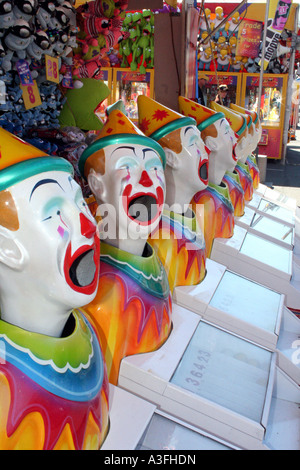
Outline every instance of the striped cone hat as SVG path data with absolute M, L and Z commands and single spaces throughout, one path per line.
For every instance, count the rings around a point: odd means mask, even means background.
M 73 167 L 68 161 L 60 157 L 50 156 L 39 149 L 26 142 L 2 128 L 0 128 L 0 191 L 4 190 L 17 183 L 37 174 L 48 171 L 65 171 L 73 174 Z
M 210 105 L 214 110 L 219 112 L 223 112 L 226 118 L 234 132 L 239 136 L 237 137 L 241 137 L 247 127 L 247 122 L 245 117 L 235 112 L 229 108 L 218 104 L 219 103 L 211 102 Z
M 224 113 L 215 111 L 207 107 L 197 103 L 187 98 L 180 96 L 178 99 L 179 105 L 179 109 L 182 114 L 186 116 L 192 117 L 196 121 L 198 129 L 201 131 L 218 120 L 225 117 Z
M 184 116 L 166 107 L 154 100 L 141 94 L 138 99 L 139 127 L 146 135 L 159 142 L 159 140 L 173 131 L 188 125 L 197 125 L 193 118 Z

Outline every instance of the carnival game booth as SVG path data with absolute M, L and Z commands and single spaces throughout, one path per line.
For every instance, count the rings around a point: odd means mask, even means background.
M 263 131 L 258 153 L 272 159 L 284 159 L 288 137 L 289 117 L 292 99 L 292 84 L 294 76 L 295 47 L 298 28 L 297 19 L 298 14 L 297 5 L 288 3 L 280 10 L 281 20 L 276 11 L 277 2 L 269 2 L 268 27 L 266 39 L 263 81 L 260 100 L 257 104 L 259 88 L 260 66 L 259 54 L 262 48 L 262 43 L 264 28 L 266 3 L 255 1 L 240 6 L 233 2 L 205 3 L 204 10 L 201 17 L 199 35 L 198 61 L 199 69 L 208 75 L 209 79 L 206 86 L 208 101 L 214 98 L 217 86 L 224 82 L 229 86 L 228 95 L 231 101 L 250 110 L 261 110 Z M 235 73 L 243 75 L 239 78 L 235 78 Z M 232 92 L 235 85 L 236 93 Z

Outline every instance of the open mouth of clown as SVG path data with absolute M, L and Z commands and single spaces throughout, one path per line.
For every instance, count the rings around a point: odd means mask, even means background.
M 156 217 L 158 211 L 158 207 L 157 200 L 153 195 L 147 195 L 145 194 L 140 196 L 135 197 L 129 202 L 128 207 L 128 214 L 130 218 L 140 222 L 148 223 L 149 222 Z
M 199 171 L 198 169 L 199 176 L 202 182 L 207 183 L 208 183 L 208 162 L 207 160 L 203 162 L 200 162 L 199 167 Z
M 140 225 L 149 225 L 153 223 L 160 215 L 162 211 L 163 203 L 163 191 L 161 188 L 157 188 L 157 194 L 149 193 L 137 193 L 130 197 L 127 197 L 126 194 L 123 194 L 123 199 L 125 207 L 127 213 L 129 218 L 134 221 Z
M 238 160 L 238 159 L 235 152 L 236 143 L 233 147 L 232 154 L 233 159 L 236 163 Z
M 93 293 L 97 287 L 99 271 L 99 262 L 100 250 L 99 239 L 91 246 L 84 246 L 80 248 L 71 256 L 71 245 L 68 246 L 65 258 L 64 267 L 65 278 L 70 287 L 77 292 L 89 295 Z

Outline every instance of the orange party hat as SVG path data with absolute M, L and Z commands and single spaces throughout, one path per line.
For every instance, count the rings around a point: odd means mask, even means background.
M 162 147 L 154 140 L 148 137 L 124 114 L 119 109 L 114 109 L 110 113 L 106 122 L 96 139 L 90 146 L 85 149 L 80 158 L 78 163 L 78 167 L 83 177 L 86 177 L 85 172 L 85 165 L 89 157 L 99 150 L 111 145 L 131 144 L 143 145 L 154 149 L 158 154 L 165 168 L 165 153 Z
M 196 125 L 195 120 L 190 117 L 186 117 L 166 107 L 154 100 L 141 94 L 138 98 L 139 126 L 146 135 L 157 141 L 173 131 L 188 125 Z
M 227 107 L 217 104 L 219 103 L 211 102 L 210 105 L 212 109 L 219 112 L 223 112 L 226 118 L 234 132 L 235 132 L 240 136 L 241 136 L 247 127 L 247 122 L 245 117 L 240 114 L 238 114 L 232 110 Z
M 73 173 L 72 165 L 66 160 L 62 158 L 50 156 L 39 149 L 26 142 L 2 128 L 0 128 L 0 191 L 9 187 L 33 175 L 47 171 L 53 171 L 57 170 L 66 171 Z
M 192 117 L 196 121 L 198 129 L 201 131 L 218 120 L 225 117 L 224 113 L 215 111 L 211 109 L 197 103 L 187 98 L 180 96 L 178 99 L 179 105 L 179 109 L 182 114 L 186 116 Z

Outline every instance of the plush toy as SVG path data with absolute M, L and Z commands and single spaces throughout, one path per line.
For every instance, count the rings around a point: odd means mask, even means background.
M 226 22 L 225 26 L 225 30 L 227 33 L 228 39 L 233 34 L 237 35 L 238 34 L 238 30 L 240 19 L 240 17 L 239 12 L 235 12 L 230 19 Z
M 3 39 L 3 44 L 6 54 L 2 60 L 2 68 L 6 71 L 12 70 L 13 65 L 13 61 L 17 61 L 20 59 L 26 59 L 26 49 L 29 45 L 33 39 L 33 31 L 28 22 L 22 19 L 18 19 L 14 21 L 13 26 L 12 26 L 6 30 Z
M 86 131 L 89 130 L 100 130 L 103 126 L 103 124 L 95 113 L 95 109 L 109 96 L 110 91 L 103 81 L 89 78 L 83 78 L 78 81 L 83 85 L 79 88 L 69 89 L 66 94 L 66 102 L 61 111 L 59 118 L 60 127 L 69 126 L 74 126 Z
M 230 69 L 230 71 L 235 72 L 239 72 L 241 70 L 242 56 L 235 56 L 231 58 Z
M 43 1 L 39 1 L 39 6 L 36 15 L 36 25 L 40 27 L 41 29 L 46 30 L 47 30 L 50 24 L 50 19 L 54 16 L 56 7 L 54 1 L 48 0 L 41 0 Z
M 16 18 L 19 19 L 23 19 L 29 23 L 32 21 L 37 11 L 38 7 L 38 0 L 14 0 L 14 5 L 13 12 Z
M 211 25 L 211 29 L 215 29 L 223 20 L 224 19 L 224 15 L 223 8 L 220 6 L 219 6 L 215 8 L 215 18 L 212 22 Z M 224 26 L 220 28 L 219 28 L 217 32 L 215 32 L 213 36 L 215 40 L 219 40 L 218 39 L 220 35 L 224 35 L 225 31 L 225 23 Z
M 200 52 L 198 59 L 199 59 L 199 70 L 210 70 L 210 66 L 213 59 L 213 53 L 210 47 Z
M 7 0 L 0 0 L 0 37 L 2 37 L 7 29 L 14 25 L 15 18 L 16 20 L 13 10 L 13 5 L 14 7 L 13 1 Z
M 48 53 L 50 52 L 51 48 L 51 43 L 48 36 L 45 32 L 41 30 L 37 30 L 33 35 L 33 40 L 28 46 L 26 51 L 29 58 L 41 61 L 43 54 Z
M 207 8 L 205 8 L 204 12 L 201 16 L 200 19 L 200 23 L 199 27 L 200 31 L 200 36 L 201 36 L 203 32 L 208 32 L 207 24 L 208 24 L 210 29 L 210 24 L 211 10 Z
M 224 49 L 220 49 L 220 52 L 217 53 L 217 70 L 220 71 L 227 72 L 229 68 L 230 59 L 230 55 L 228 54 L 228 50 L 223 48 Z

